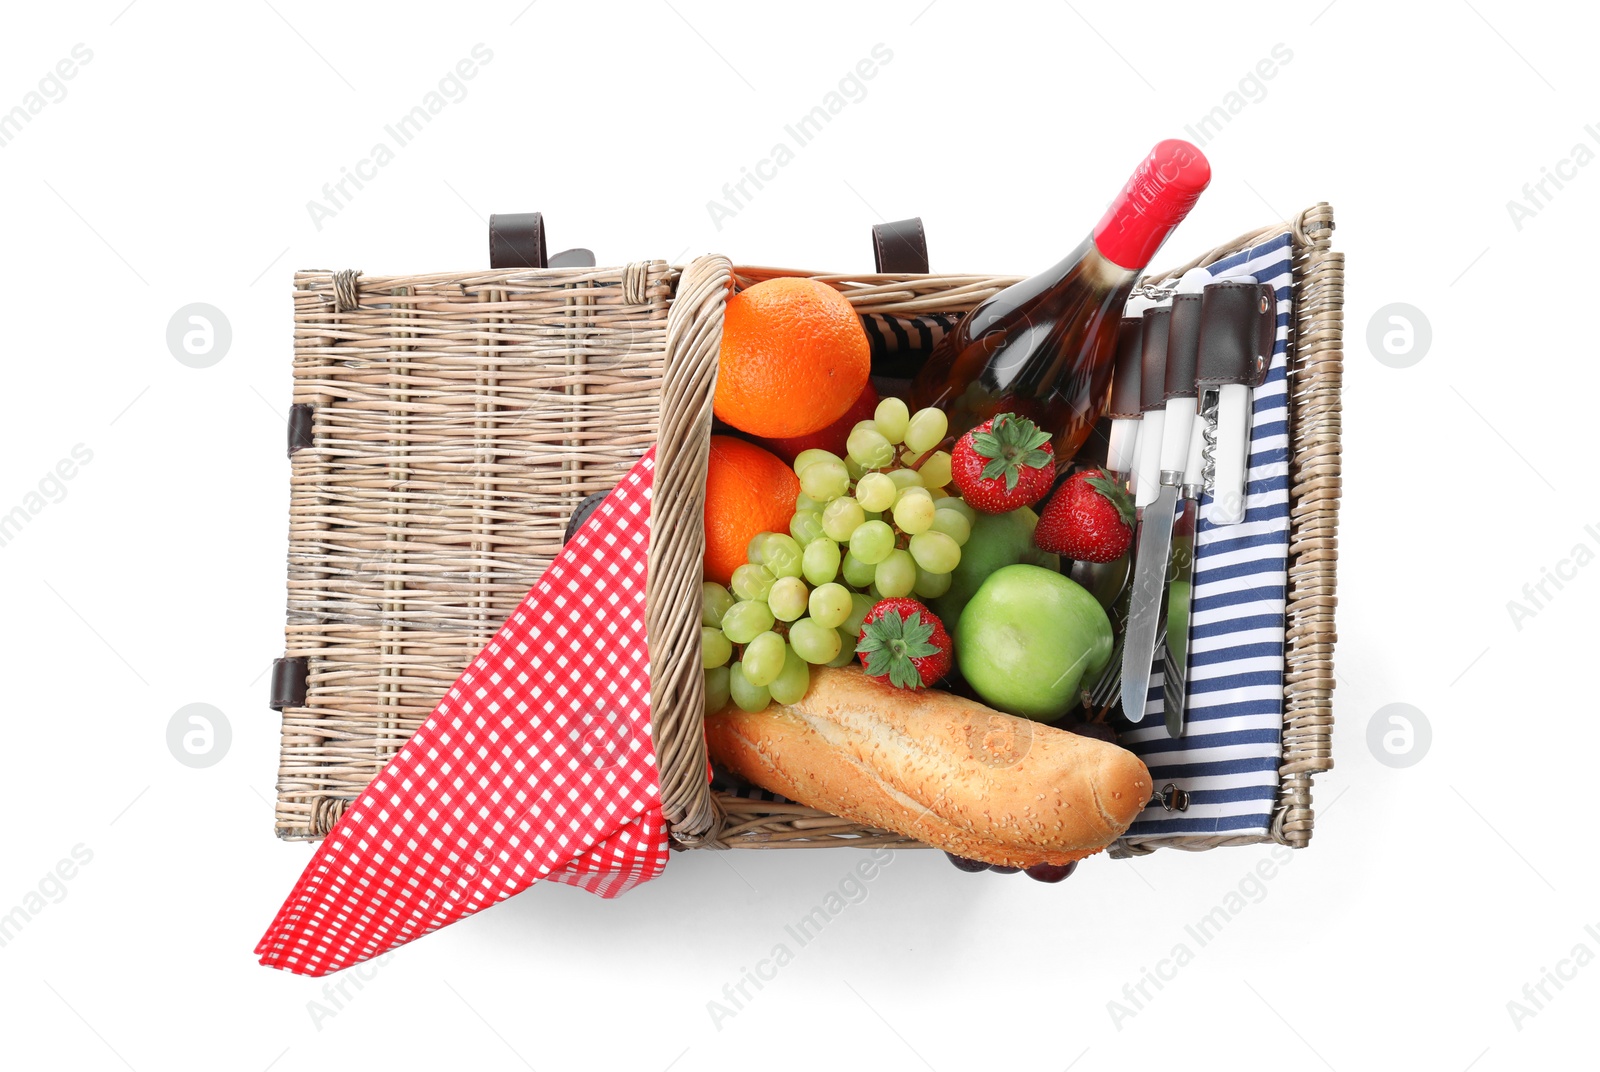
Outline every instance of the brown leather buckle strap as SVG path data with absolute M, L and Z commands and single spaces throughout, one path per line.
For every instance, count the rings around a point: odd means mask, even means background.
M 490 248 L 490 265 L 491 269 L 522 268 L 544 269 L 550 267 L 563 268 L 594 267 L 596 263 L 593 252 L 584 248 L 574 248 L 561 251 L 553 256 L 548 256 L 542 212 L 491 215 L 489 228 Z
M 907 219 L 879 224 L 872 227 L 876 272 L 880 274 L 928 274 L 929 266 L 925 235 L 920 216 Z

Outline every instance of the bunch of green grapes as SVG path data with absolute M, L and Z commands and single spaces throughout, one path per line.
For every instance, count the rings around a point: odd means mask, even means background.
M 863 617 L 879 599 L 913 595 L 931 599 L 946 592 L 975 517 L 972 508 L 945 490 L 951 479 L 951 456 L 938 448 L 948 430 L 944 412 L 930 407 L 912 415 L 903 401 L 888 397 L 879 404 L 872 419 L 859 422 L 848 436 L 846 459 L 819 448 L 803 451 L 793 462 L 802 487 L 787 534 L 763 532 L 750 541 L 746 563 L 733 572 L 730 590 L 710 581 L 703 587 L 702 648 L 708 713 L 732 701 L 745 711 L 760 711 L 771 701 L 798 703 L 810 685 L 810 665 L 843 666 L 853 659 Z

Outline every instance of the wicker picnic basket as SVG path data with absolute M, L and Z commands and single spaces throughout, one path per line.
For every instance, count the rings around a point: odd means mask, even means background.
M 290 419 L 291 497 L 286 652 L 273 668 L 273 706 L 283 714 L 275 830 L 282 839 L 320 839 L 414 731 L 559 551 L 570 513 L 588 495 L 611 488 L 651 444 L 657 444 L 647 596 L 652 714 L 664 812 L 678 847 L 763 848 L 917 844 L 797 804 L 755 800 L 714 791 L 707 783 L 699 636 L 704 483 L 723 307 L 730 290 L 776 275 L 810 274 L 842 291 L 861 314 L 961 314 L 1020 278 L 979 275 L 824 274 L 735 267 L 723 256 L 705 256 L 680 269 L 656 260 L 614 268 L 501 269 L 470 273 L 374 277 L 352 272 L 301 272 L 295 276 L 294 404 Z M 1340 467 L 1342 255 L 1331 250 L 1332 209 L 1321 203 L 1295 217 L 1241 237 L 1146 282 L 1162 282 L 1288 229 L 1293 235 L 1294 292 L 1288 353 L 1291 426 L 1291 516 L 1283 750 L 1271 837 L 1227 835 L 1149 839 L 1116 847 L 1115 855 L 1270 841 L 1300 848 L 1312 836 L 1312 776 L 1331 767 L 1334 619 Z

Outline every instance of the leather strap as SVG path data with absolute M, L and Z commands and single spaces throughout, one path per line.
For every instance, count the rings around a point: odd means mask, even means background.
M 1201 293 L 1176 294 L 1172 300 L 1163 395 L 1166 400 L 1197 397 L 1196 370 L 1201 324 Z
M 1114 369 L 1111 399 L 1106 415 L 1113 419 L 1138 419 L 1141 415 L 1140 399 L 1143 323 L 1142 317 L 1123 317 L 1119 324 L 1117 357 Z
M 913 218 L 874 225 L 872 229 L 876 272 L 880 274 L 928 274 L 929 266 L 925 235 L 920 217 Z
M 1209 284 L 1204 290 L 1198 342 L 1198 379 L 1201 385 L 1245 384 L 1255 388 L 1264 379 L 1276 340 L 1276 297 L 1270 284 L 1236 281 Z
M 548 267 L 544 226 L 541 212 L 491 215 L 489 227 L 490 249 L 490 265 L 491 269 L 522 268 L 542 269 Z
M 1163 393 L 1171 316 L 1171 306 L 1164 306 L 1144 310 L 1143 317 L 1142 348 L 1140 386 L 1140 409 L 1144 412 L 1165 408 Z

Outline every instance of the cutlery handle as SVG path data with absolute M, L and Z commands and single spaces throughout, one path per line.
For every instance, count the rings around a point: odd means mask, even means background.
M 1164 379 L 1171 311 L 1170 306 L 1147 309 L 1142 316 L 1140 406 L 1142 414 L 1136 470 L 1135 502 L 1137 507 L 1147 506 L 1156 499 L 1160 483 L 1165 408 Z
M 1209 489 L 1213 496 L 1210 520 L 1217 525 L 1232 525 L 1243 521 L 1246 513 L 1246 489 L 1250 435 L 1252 390 L 1244 384 L 1225 384 L 1215 389 L 1218 393 L 1216 444 L 1213 454 L 1214 475 Z

